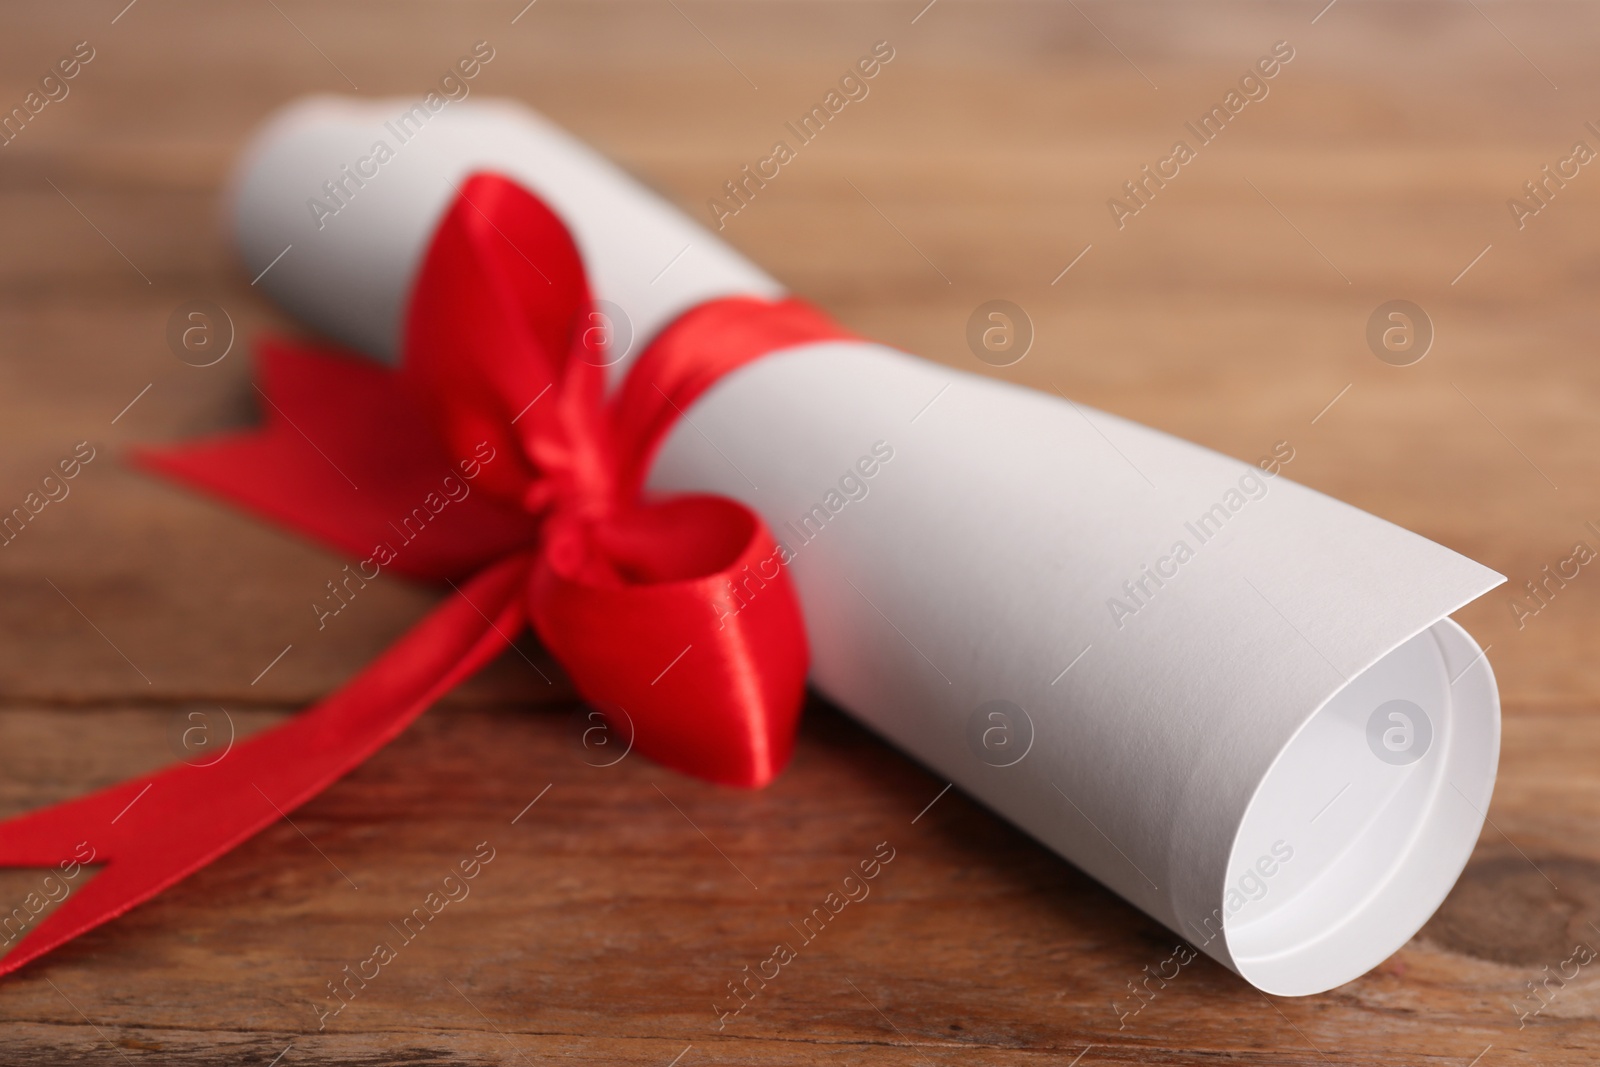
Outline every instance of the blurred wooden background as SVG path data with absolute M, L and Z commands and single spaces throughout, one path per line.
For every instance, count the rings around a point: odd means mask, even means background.
M 1319 998 L 1268 999 L 1202 958 L 1133 1015 L 1129 984 L 1170 956 L 1175 938 L 954 791 L 913 822 L 943 784 L 825 706 L 811 708 L 796 763 L 774 788 L 752 795 L 698 784 L 634 759 L 596 770 L 571 738 L 571 693 L 510 656 L 293 818 L 131 914 L 0 983 L 0 1064 L 767 1063 L 1580 1064 L 1596 1059 L 1600 984 L 1587 967 L 1521 1026 L 1529 989 L 1584 942 L 1600 946 L 1600 589 L 1587 567 L 1519 627 L 1510 597 L 1582 541 L 1599 550 L 1596 287 L 1600 167 L 1582 166 L 1520 230 L 1506 203 L 1600 126 L 1599 11 L 1581 4 L 1292 2 L 1251 4 L 574 2 L 36 1 L 0 14 L 0 107 L 10 109 L 80 40 L 96 56 L 0 155 L 0 510 L 10 510 L 82 439 L 98 456 L 0 557 L 0 814 L 19 812 L 170 761 L 173 722 L 225 708 L 240 733 L 273 722 L 335 686 L 416 619 L 438 593 L 386 577 L 319 633 L 308 605 L 345 562 L 229 510 L 129 471 L 122 450 L 252 420 L 247 339 L 291 327 L 236 273 L 220 222 L 218 193 L 241 141 L 272 108 L 304 92 L 419 95 L 480 38 L 497 50 L 473 90 L 531 102 L 703 218 L 707 200 L 881 39 L 895 60 L 724 232 L 729 241 L 854 328 L 928 357 L 1069 395 L 1249 460 L 1291 441 L 1289 475 L 1474 556 L 1512 580 L 1459 617 L 1490 650 L 1506 704 L 1505 754 L 1490 826 L 1463 881 L 1422 935 L 1372 974 Z M 721 1031 L 711 1004 L 880 840 L 897 852 L 865 900 Z M 1281 40 L 1296 58 L 1121 231 L 1105 204 Z M 327 987 L 482 840 L 498 851 L 472 890 L 319 1033 Z M 238 326 L 238 347 L 216 367 L 186 367 L 167 349 L 167 315 L 192 298 L 219 302 Z M 992 370 L 966 348 L 965 323 L 977 304 L 999 297 L 1024 308 L 1038 335 L 1025 360 Z M 1367 316 L 1392 298 L 1417 302 L 1437 333 L 1421 363 L 1391 367 L 1367 349 Z M 5 873 L 0 901 L 27 893 L 32 872 Z

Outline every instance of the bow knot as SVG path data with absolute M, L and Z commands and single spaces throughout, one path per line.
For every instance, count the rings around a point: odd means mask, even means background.
M 642 482 L 656 447 L 682 411 L 713 379 L 702 373 L 707 363 L 726 369 L 762 353 L 742 349 L 733 363 L 712 353 L 727 344 L 715 325 L 680 319 L 640 356 L 613 397 L 606 394 L 607 332 L 594 327 L 594 306 L 577 246 L 568 230 L 549 208 L 521 187 L 494 175 L 477 175 L 465 182 L 435 235 L 418 275 L 408 312 L 402 372 L 446 449 L 464 455 L 482 439 L 512 454 L 487 487 L 540 520 L 528 587 L 530 621 L 588 699 L 630 719 L 639 749 L 676 768 L 725 782 L 755 786 L 771 779 L 788 755 L 803 688 L 806 643 L 797 600 L 785 573 L 758 609 L 729 627 L 725 589 L 731 576 L 776 548 L 760 519 L 742 505 L 724 498 L 689 496 L 660 501 L 641 499 Z

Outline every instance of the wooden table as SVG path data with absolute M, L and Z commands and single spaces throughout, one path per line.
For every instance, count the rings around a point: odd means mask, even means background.
M 1599 537 L 1596 331 L 1600 167 L 1581 167 L 1520 223 L 1506 203 L 1581 140 L 1600 148 L 1598 12 L 1575 5 L 1307 3 L 1230 5 L 792 3 L 354 3 L 74 0 L 9 7 L 0 39 L 0 103 L 9 108 L 79 40 L 95 50 L 70 87 L 0 150 L 0 505 L 9 510 L 79 441 L 93 441 L 97 458 L 0 556 L 0 814 L 20 812 L 168 762 L 172 724 L 225 709 L 240 733 L 278 721 L 350 675 L 425 611 L 438 592 L 385 577 L 320 632 L 309 606 L 345 560 L 128 468 L 123 451 L 253 420 L 245 341 L 290 326 L 236 271 L 220 219 L 218 193 L 241 142 L 268 111 L 303 92 L 419 95 L 480 38 L 497 50 L 474 89 L 530 101 L 696 213 L 880 39 L 896 51 L 870 89 L 726 227 L 727 239 L 854 328 L 937 360 L 1051 389 L 1249 460 L 1291 441 L 1290 476 L 1418 531 L 1503 571 L 1512 583 L 1459 614 L 1494 660 L 1505 702 L 1505 752 L 1490 825 L 1458 888 L 1417 939 L 1369 975 L 1320 997 L 1269 999 L 1202 957 L 1134 1015 L 1128 985 L 1171 954 L 1175 937 L 962 795 L 935 778 L 829 707 L 811 707 L 795 764 L 772 789 L 748 794 L 699 784 L 634 758 L 597 770 L 571 740 L 572 693 L 540 650 L 505 658 L 319 800 L 154 901 L 0 983 L 0 1064 L 763 1063 L 1580 1064 L 1596 1059 L 1600 982 L 1588 967 L 1519 1028 L 1527 986 L 1600 934 L 1599 580 L 1586 568 L 1533 616 L 1510 607 L 1522 584 Z M 720 1031 L 711 1004 L 879 841 L 896 851 L 873 890 Z M 496 855 L 471 890 L 319 1032 L 326 989 L 481 841 Z M 1108 205 L 1280 40 L 1295 57 L 1119 229 Z M 228 309 L 241 340 L 227 360 L 196 370 L 169 352 L 165 323 L 178 304 L 203 297 Z M 967 316 L 994 297 L 1025 308 L 1038 339 L 1015 367 L 987 369 L 966 348 Z M 1406 368 L 1380 362 L 1364 338 L 1369 315 L 1392 298 L 1419 303 L 1437 331 L 1428 357 Z M 6 872 L 0 900 L 26 893 L 37 872 Z

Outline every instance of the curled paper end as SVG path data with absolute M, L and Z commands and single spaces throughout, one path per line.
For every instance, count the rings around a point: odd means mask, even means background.
M 1309 719 L 1273 762 L 1246 810 L 1227 865 L 1235 880 L 1224 887 L 1222 908 L 1188 925 L 1199 942 L 1221 936 L 1240 975 L 1265 992 L 1288 996 L 1315 994 L 1357 978 L 1399 949 L 1431 916 L 1454 884 L 1477 842 L 1489 804 L 1498 758 L 1500 725 L 1498 692 L 1487 657 L 1468 633 L 1448 617 L 1412 638 L 1346 685 Z

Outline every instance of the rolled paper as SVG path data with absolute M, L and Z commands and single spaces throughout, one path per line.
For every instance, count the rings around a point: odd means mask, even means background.
M 779 546 L 725 591 L 721 610 L 732 616 L 761 598 L 766 579 L 786 567 L 801 595 L 815 690 L 1265 992 L 1312 995 L 1358 977 L 1403 945 L 1437 908 L 1467 862 L 1488 808 L 1499 754 L 1499 696 L 1484 652 L 1448 615 L 1505 579 L 1440 545 L 1288 480 L 1280 471 L 1294 444 L 1281 441 L 1260 465 L 1239 461 L 1069 400 L 949 368 L 863 341 L 790 345 L 731 372 L 688 408 L 655 459 L 649 490 L 711 492 L 740 500 L 764 518 Z M 314 98 L 289 106 L 253 140 L 237 175 L 231 218 L 249 274 L 301 323 L 384 362 L 397 360 L 403 312 L 430 234 L 472 173 L 500 173 L 541 196 L 571 228 L 593 279 L 597 323 L 611 334 L 618 373 L 645 342 L 682 312 L 720 296 L 782 297 L 783 287 L 713 235 L 539 115 L 511 102 L 447 102 L 433 112 L 411 102 Z M 908 798 L 908 818 L 936 796 Z

